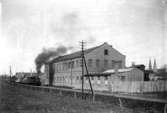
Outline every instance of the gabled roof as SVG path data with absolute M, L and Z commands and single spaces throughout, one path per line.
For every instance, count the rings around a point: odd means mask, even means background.
M 69 60 L 77 58 L 81 58 L 81 51 L 78 51 L 76 52 L 62 56 L 56 56 L 49 59 L 47 63 L 60 62 L 60 61 Z M 98 48 L 104 45 L 104 44 L 108 44 L 105 42 L 103 44 L 95 47 L 84 50 L 84 53 L 85 55 Z M 113 47 L 113 49 L 122 55 L 124 54 L 122 54 L 115 49 Z M 111 47 L 112 49 L 112 45 L 108 45 Z
M 49 61 L 47 62 L 57 62 L 61 61 L 74 59 L 77 58 L 81 58 L 81 51 L 78 51 L 71 54 L 69 54 L 62 56 L 56 57 Z M 91 48 L 84 50 L 84 54 L 87 54 L 96 49 L 102 46 L 103 44 L 102 45 Z

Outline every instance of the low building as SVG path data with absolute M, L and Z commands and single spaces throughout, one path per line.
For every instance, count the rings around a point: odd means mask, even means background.
M 141 70 L 137 68 L 126 68 L 124 69 L 120 69 L 116 70 L 112 69 L 107 70 L 104 72 L 102 73 L 106 74 L 110 74 L 110 78 L 111 76 L 110 80 L 113 81 L 144 81 L 144 72 Z
M 149 79 L 152 81 L 163 80 L 167 80 L 167 73 L 165 68 L 161 68 L 163 69 L 157 69 L 156 73 L 154 70 L 153 72 L 149 74 Z

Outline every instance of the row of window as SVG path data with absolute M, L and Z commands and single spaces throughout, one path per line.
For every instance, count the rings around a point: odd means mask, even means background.
M 80 81 L 81 77 L 77 76 L 76 78 L 74 77 L 72 77 L 76 79 L 74 80 L 72 80 L 71 77 L 59 77 L 61 76 L 54 78 L 57 80 L 54 82 L 59 83 L 67 84 L 65 83 L 71 84 L 72 81 L 72 84 L 78 83 L 82 82 Z M 102 80 L 101 78 L 103 77 L 98 77 L 98 79 L 94 80 L 94 77 L 91 77 L 91 81 L 93 85 L 95 83 L 99 84 L 103 84 L 103 83 L 107 85 L 108 83 L 108 77 L 105 77 L 104 79 L 104 76 Z M 89 82 L 87 77 L 85 80 L 85 83 L 88 83 Z
M 76 60 L 74 61 L 70 61 L 57 64 L 54 65 L 55 70 L 56 72 L 61 71 L 62 71 L 75 68 L 76 67 L 81 67 L 82 65 L 82 60 Z M 88 59 L 87 64 L 88 67 L 94 67 L 94 62 L 95 60 L 95 65 L 98 69 L 100 66 L 100 62 L 102 61 L 98 59 L 92 60 L 94 59 Z M 114 68 L 117 64 L 118 68 L 122 68 L 122 61 L 117 61 L 111 60 L 111 64 L 113 68 Z M 104 61 L 104 68 L 108 68 L 109 66 L 109 62 L 106 58 Z
M 81 60 L 77 60 L 75 61 L 69 61 L 57 64 L 54 64 L 55 71 L 58 72 L 56 71 L 61 71 L 71 69 L 76 67 L 80 67 L 81 65 Z
M 64 77 L 66 76 L 59 76 L 55 77 L 56 81 L 62 81 L 74 79 L 75 80 L 81 80 L 81 76 L 72 77 L 70 76 L 66 77 L 68 76 Z M 101 80 L 101 78 L 104 78 L 104 80 L 108 80 L 108 77 L 107 76 L 103 77 L 98 76 L 97 78 L 96 76 L 97 80 Z M 95 77 L 91 76 L 93 77 L 89 77 L 91 78 L 89 79 L 93 81 Z M 88 77 L 85 77 L 85 80 L 88 80 Z
M 115 66 L 118 66 L 118 68 L 122 68 L 122 61 L 118 61 L 112 60 L 111 61 L 112 68 L 115 68 Z M 93 59 L 88 59 L 88 67 L 93 67 Z M 104 61 L 104 68 L 108 68 L 109 66 L 109 62 L 106 58 Z M 100 60 L 98 59 L 95 60 L 95 65 L 96 67 L 100 67 Z
M 104 78 L 99 76 L 96 78 L 99 80 L 102 78 Z M 92 76 L 89 78 L 92 80 L 94 80 L 94 77 Z M 108 76 L 105 76 L 104 79 L 107 80 L 108 80 Z M 86 77 L 86 80 L 88 80 L 88 77 Z

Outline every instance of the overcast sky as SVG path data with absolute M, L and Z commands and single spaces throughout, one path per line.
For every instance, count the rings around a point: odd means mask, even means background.
M 0 43 L 0 49 L 1 53 L 0 60 L 0 72 L 3 73 L 8 71 L 9 65 L 11 65 L 14 72 L 19 71 L 26 71 L 35 70 L 34 60 L 38 53 L 42 51 L 42 48 L 54 47 L 55 48 L 60 45 L 64 45 L 68 47 L 74 46 L 74 50 L 80 49 L 79 41 L 83 40 L 87 42 L 86 47 L 96 46 L 104 42 L 108 42 L 110 44 L 116 49 L 125 55 L 126 55 L 126 65 L 129 66 L 133 61 L 137 64 L 145 64 L 147 67 L 148 65 L 149 58 L 157 60 L 157 65 L 160 66 L 167 64 L 167 47 L 166 36 L 167 12 L 166 14 L 167 6 L 165 0 L 1 0 L 1 6 L 2 20 L 1 25 L 2 35 Z

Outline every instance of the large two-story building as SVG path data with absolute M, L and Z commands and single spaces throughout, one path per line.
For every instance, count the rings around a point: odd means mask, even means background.
M 45 69 L 46 77 L 47 78 L 50 85 L 57 85 L 72 86 L 76 84 L 74 83 L 81 83 L 82 69 L 81 61 L 82 63 L 81 55 L 81 51 L 80 51 L 62 56 L 57 57 L 51 60 L 45 65 Z M 84 53 L 87 66 L 90 73 L 99 73 L 103 72 L 108 69 L 121 68 L 125 68 L 125 55 L 124 55 L 115 49 L 110 45 L 107 43 L 105 43 L 99 46 L 84 50 Z M 85 66 L 84 68 L 84 72 L 86 75 Z

